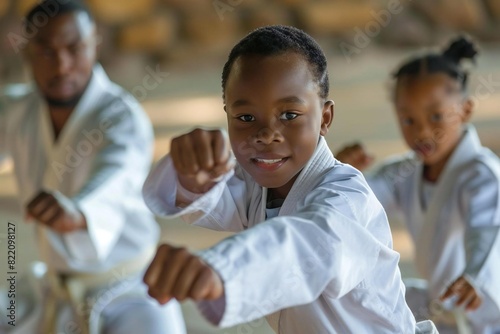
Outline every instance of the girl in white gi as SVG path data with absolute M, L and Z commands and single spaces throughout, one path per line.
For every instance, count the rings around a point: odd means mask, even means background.
M 426 284 L 418 286 L 412 283 L 407 286 L 407 300 L 417 319 L 430 314 L 442 320 L 435 320 L 437 326 L 449 330 L 444 311 L 434 308 L 442 301 L 457 309 L 454 314 L 476 333 L 500 333 L 500 239 L 498 235 L 500 223 L 500 161 L 494 154 L 481 145 L 474 127 L 468 123 L 473 111 L 472 101 L 467 95 L 467 76 L 460 64 L 463 58 L 472 59 L 476 54 L 473 44 L 465 38 L 458 38 L 441 54 L 428 54 L 412 60 L 402 66 L 395 74 L 396 81 L 394 101 L 397 116 L 403 137 L 412 152 L 403 156 L 390 159 L 382 164 L 374 173 L 367 175 L 367 180 L 386 210 L 401 209 L 416 247 L 415 262 L 420 275 L 427 280 Z M 337 156 L 341 160 L 362 169 L 368 166 L 372 159 L 359 144 L 341 150 Z M 458 331 L 453 323 L 451 332 Z
M 357 170 L 334 159 L 323 137 L 328 131 L 334 116 L 334 102 L 327 99 L 329 86 L 325 56 L 317 43 L 305 33 L 292 27 L 272 26 L 258 29 L 247 36 L 234 47 L 223 70 L 222 85 L 230 139 L 224 131 L 197 129 L 172 140 L 171 154 L 162 159 L 146 181 L 143 192 L 147 204 L 155 213 L 165 216 L 180 216 L 189 223 L 217 230 L 240 232 L 195 255 L 182 248 L 164 245 L 160 247 L 144 278 L 151 295 L 163 304 L 172 298 L 196 300 L 203 315 L 214 324 L 225 327 L 248 322 L 264 316 L 276 333 L 415 333 L 415 320 L 404 300 L 404 289 L 398 267 L 399 254 L 392 250 L 392 240 L 385 212 Z M 244 326 L 259 326 L 258 321 Z

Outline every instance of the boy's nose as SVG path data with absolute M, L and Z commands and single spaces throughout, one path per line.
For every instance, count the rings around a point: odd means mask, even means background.
M 260 144 L 266 144 L 266 145 L 270 144 L 274 142 L 283 142 L 283 138 L 279 130 L 278 129 L 274 129 L 270 127 L 263 127 L 255 134 L 254 139 L 255 143 Z

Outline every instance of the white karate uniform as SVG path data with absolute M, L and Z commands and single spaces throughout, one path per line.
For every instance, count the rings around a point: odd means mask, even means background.
M 322 333 L 415 333 L 415 320 L 404 300 L 404 288 L 398 267 L 399 254 L 393 250 L 390 230 L 384 210 L 358 171 L 335 160 L 322 137 L 315 153 L 298 177 L 280 209 L 277 217 L 266 219 L 266 189 L 261 187 L 238 165 L 209 191 L 201 196 L 179 189 L 186 196 L 195 201 L 183 209 L 175 206 L 178 183 L 170 156 L 163 158 L 147 179 L 143 191 L 146 203 L 156 214 L 164 216 L 182 216 L 186 222 L 216 230 L 241 232 L 198 254 L 218 272 L 224 283 L 224 296 L 214 301 L 203 301 L 198 304 L 200 310 L 210 322 L 222 327 L 245 323 L 279 311 L 275 332 L 289 334 Z
M 436 300 L 455 279 L 464 274 L 477 289 L 483 299 L 483 303 L 478 310 L 466 314 L 475 333 L 500 333 L 500 239 L 499 235 L 500 221 L 500 161 L 491 151 L 481 146 L 478 136 L 473 126 L 469 125 L 464 130 L 463 137 L 447 163 L 438 181 L 434 186 L 426 184 L 422 180 L 423 164 L 413 152 L 403 156 L 390 159 L 373 173 L 367 176 L 367 180 L 385 209 L 393 212 L 400 211 L 403 215 L 412 238 L 416 246 L 415 261 L 419 274 L 428 281 L 428 302 Z M 410 305 L 414 302 L 408 299 Z
M 118 266 L 141 255 L 147 250 L 155 247 L 159 238 L 159 228 L 152 215 L 143 202 L 141 189 L 152 159 L 153 135 L 150 122 L 138 102 L 121 88 L 110 81 L 102 68 L 97 64 L 87 88 L 56 141 L 45 102 L 36 91 L 24 100 L 0 111 L 0 153 L 9 153 L 13 158 L 21 205 L 24 210 L 29 201 L 43 189 L 57 191 L 74 201 L 86 218 L 88 229 L 61 234 L 39 225 L 36 230 L 41 257 L 55 273 L 86 274 L 109 272 Z M 124 279 L 130 287 L 129 291 L 136 291 L 128 298 L 121 298 L 119 303 L 112 303 L 103 310 L 105 333 L 116 333 L 116 326 L 109 327 L 110 322 L 124 329 L 118 333 L 185 333 L 180 307 L 174 303 L 162 308 L 148 297 L 138 274 L 133 277 L 120 277 L 121 273 L 117 273 L 118 282 Z M 149 311 L 150 316 L 139 318 L 144 309 Z M 60 314 L 68 313 L 61 309 Z

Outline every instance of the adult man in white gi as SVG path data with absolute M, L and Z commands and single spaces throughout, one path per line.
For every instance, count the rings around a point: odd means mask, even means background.
M 37 89 L 23 102 L 0 111 L 0 154 L 9 153 L 13 158 L 21 205 L 28 220 L 35 223 L 40 257 L 47 264 L 46 285 L 43 303 L 24 323 L 19 318 L 13 333 L 128 333 L 186 333 L 178 304 L 174 301 L 163 307 L 149 299 L 141 282 L 142 272 L 150 261 L 159 236 L 159 229 L 152 215 L 143 203 L 140 190 L 150 166 L 153 138 L 151 124 L 137 101 L 122 89 L 111 82 L 96 61 L 96 41 L 95 24 L 87 8 L 75 1 L 52 1 L 41 2 L 31 10 L 23 23 L 38 28 L 25 49 Z M 47 21 L 44 25 L 39 24 L 44 16 Z

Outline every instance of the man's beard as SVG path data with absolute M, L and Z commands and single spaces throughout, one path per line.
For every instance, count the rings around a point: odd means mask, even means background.
M 45 96 L 45 99 L 49 106 L 59 108 L 75 108 L 88 87 L 92 78 L 92 74 L 81 91 L 73 96 L 67 99 L 58 99 L 52 98 L 48 96 Z
M 83 94 L 83 92 L 80 93 L 68 99 L 56 99 L 45 96 L 45 98 L 49 106 L 53 107 L 62 108 L 75 108 Z

